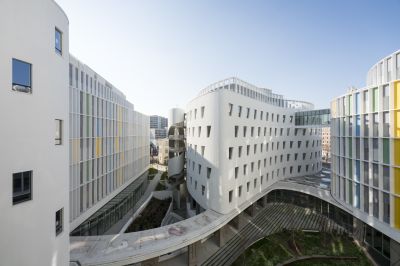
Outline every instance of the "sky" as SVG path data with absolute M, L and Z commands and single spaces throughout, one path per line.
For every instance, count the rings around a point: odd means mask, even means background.
M 361 87 L 365 86 L 367 70 L 379 60 L 400 48 L 399 20 L 400 0 L 377 1 L 363 0 L 259 0 L 212 0 L 208 1 L 180 0 L 56 0 L 69 17 L 70 53 L 82 61 L 124 93 L 137 110 L 148 115 L 158 114 L 167 117 L 169 108 L 178 107 L 185 108 L 187 103 L 208 85 L 223 79 L 234 76 L 257 86 L 272 89 L 273 93 L 283 94 L 285 98 L 313 102 L 316 108 L 328 108 L 331 99 L 344 94 L 350 86 Z

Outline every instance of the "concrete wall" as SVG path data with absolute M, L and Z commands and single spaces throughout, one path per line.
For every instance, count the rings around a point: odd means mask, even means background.
M 0 61 L 0 119 L 1 123 L 0 138 L 1 155 L 0 170 L 0 208 L 1 212 L 0 225 L 0 265 L 14 266 L 35 265 L 68 265 L 69 257 L 68 186 L 68 133 L 68 75 L 69 49 L 69 22 L 65 14 L 54 1 L 48 0 L 27 1 L 19 0 L 1 0 L 0 5 L 0 34 L 1 38 Z M 12 58 L 32 63 L 32 94 L 12 90 Z M 32 170 L 32 200 L 14 205 L 12 201 L 13 189 L 13 173 Z M 62 145 L 55 145 L 55 119 L 63 119 Z M 56 236 L 55 220 L 56 212 L 63 208 L 63 233 Z M 62 55 L 55 52 L 55 27 L 62 32 Z

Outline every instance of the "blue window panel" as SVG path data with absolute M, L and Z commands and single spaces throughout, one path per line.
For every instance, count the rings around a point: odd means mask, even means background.
M 360 136 L 360 126 L 361 120 L 360 122 L 360 117 L 358 114 L 356 117 L 356 136 Z
M 55 29 L 55 49 L 57 53 L 62 54 L 62 33 L 57 29 Z
M 356 160 L 355 167 L 356 165 L 356 170 L 354 174 L 354 180 L 358 182 L 360 181 L 360 161 L 358 160 Z
M 31 88 L 31 64 L 24 62 L 20 60 L 12 58 L 12 84 L 14 85 L 18 85 Z
M 355 191 L 354 200 L 354 204 L 353 206 L 359 209 L 360 209 L 360 185 L 359 183 L 355 183 Z
M 356 93 L 355 98 L 355 104 L 356 110 L 356 114 L 360 114 L 360 93 Z

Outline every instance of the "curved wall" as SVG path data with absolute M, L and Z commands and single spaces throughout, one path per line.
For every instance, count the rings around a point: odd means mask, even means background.
M 2 155 L 0 166 L 0 208 L 1 212 L 0 225 L 0 265 L 68 265 L 69 261 L 68 183 L 68 93 L 69 29 L 67 17 L 54 1 L 48 0 L 27 1 L 17 0 L 3 0 L 0 4 L 0 34 L 1 38 L 0 61 L 0 88 L 0 119 L 1 123 L 0 144 Z M 12 90 L 13 74 L 20 77 L 14 80 L 20 80 L 21 69 L 13 71 L 13 58 L 31 64 L 31 93 Z M 31 170 L 31 199 L 13 205 L 13 191 L 19 190 L 19 185 L 13 184 L 13 174 Z M 62 55 L 55 51 L 55 28 L 62 32 Z M 61 145 L 55 145 L 56 132 L 55 119 L 62 119 Z M 56 213 L 63 209 L 62 231 L 56 235 Z M 29 184 L 24 178 L 24 186 Z
M 400 50 L 385 58 L 372 67 L 367 76 L 367 87 L 350 91 L 346 94 L 331 101 L 332 119 L 331 137 L 332 153 L 332 184 L 331 188 L 333 197 L 355 212 L 361 212 L 365 215 L 360 219 L 369 224 L 386 228 L 383 232 L 388 235 L 399 235 L 400 229 L 400 139 L 400 85 Z
M 187 184 L 188 190 L 192 197 L 205 209 L 209 208 L 223 214 L 227 213 L 275 182 L 284 178 L 316 173 L 321 170 L 321 129 L 306 127 L 296 129 L 294 122 L 295 110 L 267 103 L 258 95 L 249 93 L 245 95 L 245 91 L 235 82 L 233 87 L 229 85 L 229 89 L 215 89 L 200 95 L 188 104 L 186 113 L 187 129 Z M 246 116 L 248 107 L 250 116 Z M 239 110 L 241 106 L 241 114 L 239 118 Z

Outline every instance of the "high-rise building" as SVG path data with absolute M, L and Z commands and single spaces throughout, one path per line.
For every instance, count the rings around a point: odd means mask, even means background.
M 367 87 L 351 90 L 331 102 L 332 116 L 331 144 L 332 150 L 332 182 L 331 189 L 333 197 L 352 211 L 355 217 L 367 224 L 365 241 L 371 249 L 387 257 L 390 249 L 399 250 L 399 245 L 392 240 L 400 241 L 400 131 L 400 50 L 381 60 L 370 69 L 367 75 Z M 392 252 L 391 262 L 394 260 L 396 252 Z
M 221 213 L 226 214 L 257 194 L 263 192 L 266 188 L 282 178 L 301 176 L 317 173 L 321 170 L 321 129 L 317 126 L 295 124 L 295 115 L 298 110 L 304 111 L 313 109 L 313 105 L 305 102 L 287 101 L 282 95 L 274 94 L 271 90 L 260 88 L 235 78 L 231 78 L 213 84 L 202 90 L 196 98 L 189 103 L 186 110 L 187 154 L 187 185 L 191 200 L 191 205 L 196 207 L 197 213 L 205 209 L 211 209 Z
M 330 161 L 331 155 L 331 141 L 330 126 L 328 127 L 322 127 L 322 157 L 323 161 L 328 162 Z
M 168 126 L 168 119 L 164 117 L 156 115 L 151 115 L 150 118 L 150 128 L 154 128 L 158 129 L 163 128 L 167 128 Z

